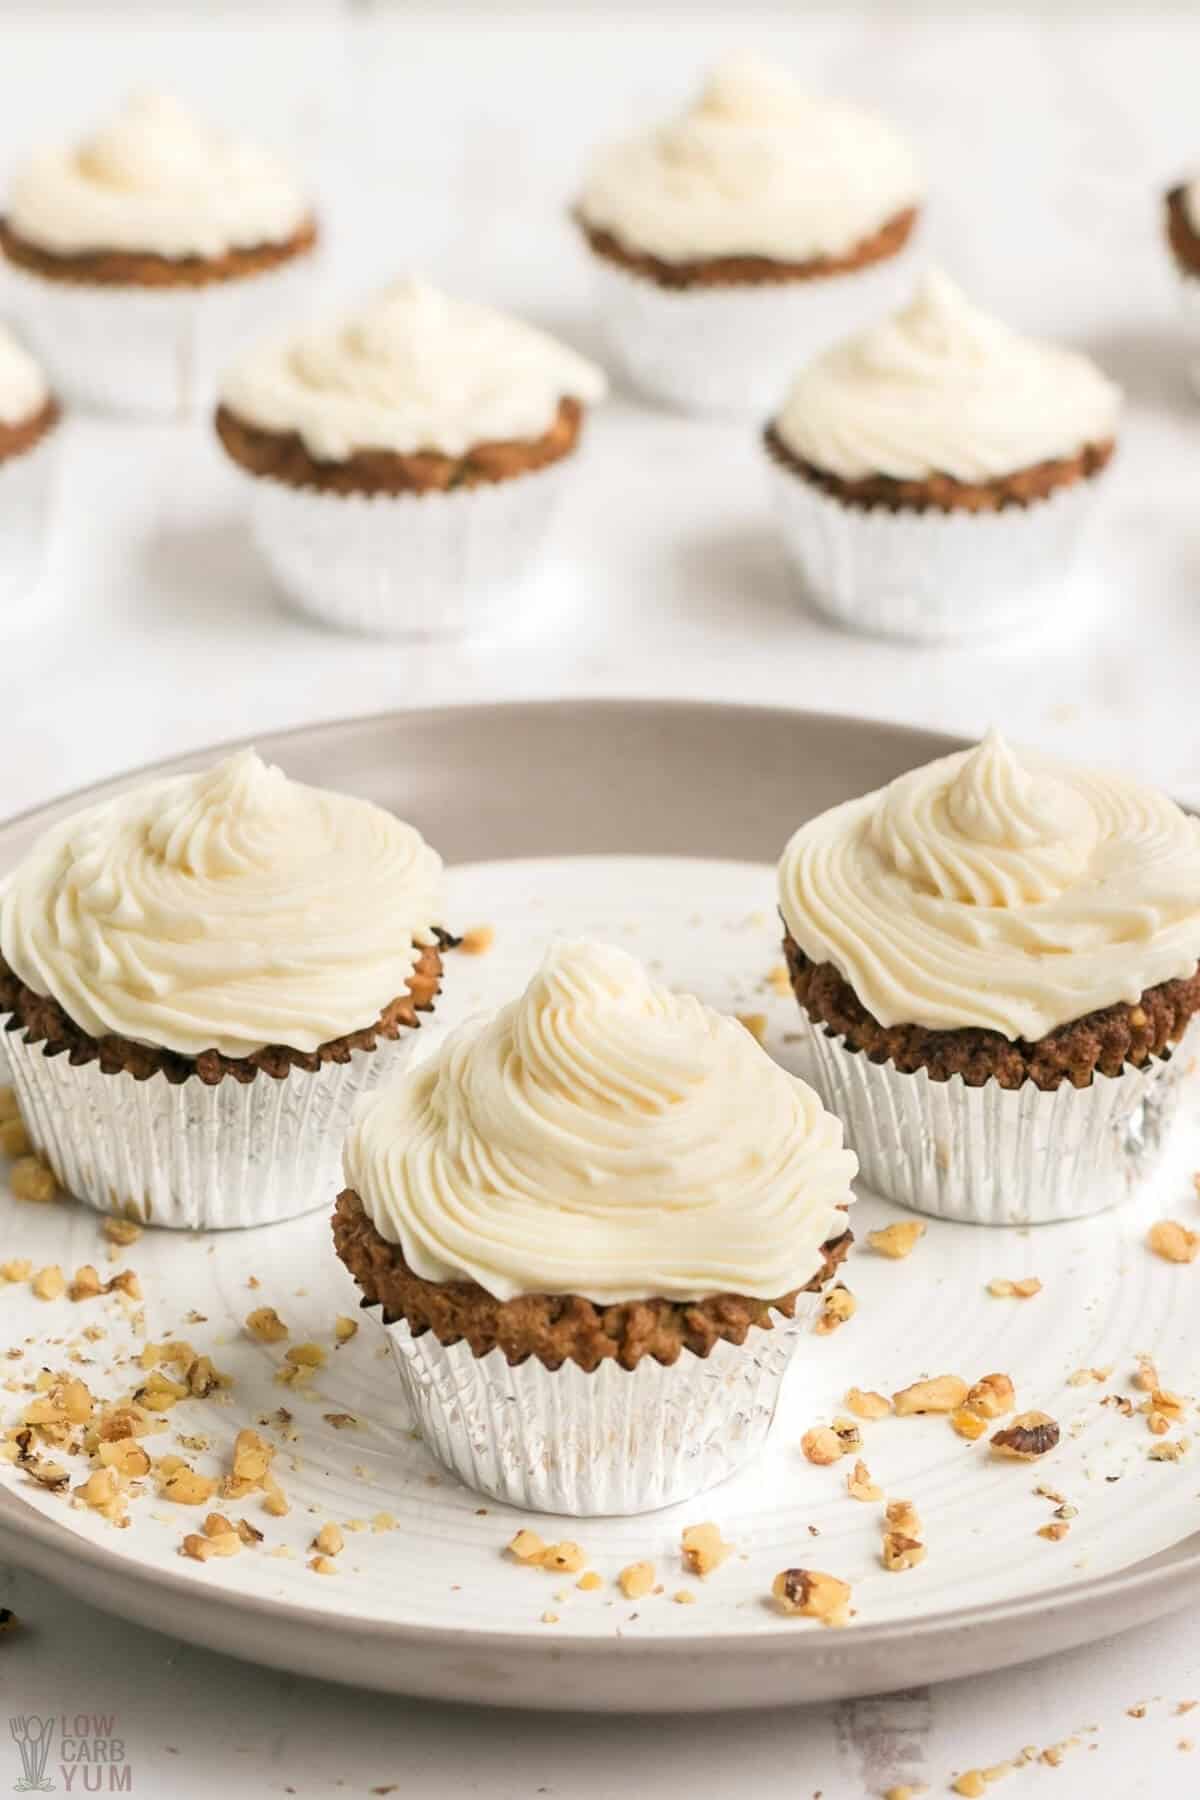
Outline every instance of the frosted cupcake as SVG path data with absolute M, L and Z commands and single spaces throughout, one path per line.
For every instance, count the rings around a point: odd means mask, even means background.
M 0 604 L 14 601 L 35 583 L 42 563 L 56 454 L 58 408 L 38 365 L 0 324 Z
M 176 418 L 197 410 L 210 398 L 215 375 L 243 338 L 256 335 L 306 294 L 316 227 L 310 201 L 271 155 L 216 133 L 168 95 L 148 94 L 133 98 L 117 117 L 74 144 L 39 153 L 17 171 L 0 224 L 0 252 L 7 267 L 7 289 L 27 336 L 64 394 L 83 403 L 123 413 Z
M 428 1062 L 361 1105 L 345 1148 L 345 1180 L 334 1218 L 335 1246 L 371 1305 L 379 1305 L 401 1377 L 430 1449 L 468 1485 L 520 1506 L 571 1514 L 638 1512 L 684 1498 L 725 1477 L 764 1441 L 786 1365 L 850 1241 L 845 1222 L 856 1161 L 843 1147 L 841 1128 L 806 1086 L 775 1065 L 739 1023 L 656 984 L 626 952 L 590 942 L 558 944 L 523 995 L 486 1022 L 462 1026 Z
M 943 758 L 802 825 L 786 848 L 778 873 L 787 960 L 808 1033 L 818 1089 L 843 1119 L 869 1185 L 916 1210 L 985 1223 L 1030 1223 L 1094 1213 L 1125 1197 L 1153 1165 L 1177 1100 L 1183 1045 L 1200 1005 L 1200 825 L 1167 798 L 1122 776 L 1073 767 L 1033 753 L 1017 754 L 994 732 L 977 747 Z
M 1022 336 L 973 306 L 944 274 L 930 272 L 904 310 L 826 352 L 801 371 L 766 433 L 778 519 L 787 549 L 811 602 L 843 625 L 916 640 L 961 640 L 990 636 L 1061 605 L 1098 480 L 1113 454 L 1120 401 L 1119 390 L 1085 356 Z
M 720 64 L 681 119 L 607 147 L 592 163 L 575 211 L 592 256 L 601 316 L 615 352 L 632 382 L 649 396 L 690 410 L 763 416 L 795 364 L 900 299 L 905 250 L 917 216 L 923 186 L 911 150 L 884 122 L 841 102 L 810 95 L 788 72 L 746 56 Z
M 305 1211 L 327 1198 L 354 1100 L 404 1063 L 422 1013 L 432 1008 L 440 977 L 441 861 L 413 828 L 368 802 L 300 785 L 246 750 L 203 772 L 157 779 L 51 826 L 10 876 L 0 896 L 0 1006 L 11 1073 L 28 1131 L 63 1187 L 99 1210 L 177 1228 L 267 1224 Z
M 1189 367 L 1193 385 L 1200 395 L 1200 177 L 1173 187 L 1166 196 L 1166 227 L 1168 244 L 1181 285 L 1180 289 L 1189 344 Z
M 299 330 L 248 354 L 224 378 L 216 423 L 224 448 L 248 481 L 258 546 L 284 590 L 301 609 L 333 625 L 397 636 L 468 632 L 510 621 L 533 567 L 580 440 L 586 405 L 604 397 L 603 373 L 557 341 L 519 321 L 409 280 L 398 282 L 349 315 L 324 326 Z

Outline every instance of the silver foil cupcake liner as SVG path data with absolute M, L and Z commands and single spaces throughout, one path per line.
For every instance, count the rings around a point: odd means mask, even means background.
M 175 1086 L 160 1072 L 141 1082 L 126 1071 L 105 1075 L 96 1062 L 72 1066 L 65 1053 L 49 1057 L 20 1030 L 4 1034 L 10 1074 L 29 1136 L 65 1191 L 99 1211 L 176 1229 L 220 1229 L 271 1224 L 325 1205 L 341 1184 L 341 1147 L 356 1101 L 404 1068 L 416 1033 L 406 1029 L 397 1040 L 380 1039 L 374 1051 L 355 1050 L 346 1064 L 324 1063 L 314 1072 L 293 1068 L 280 1080 L 259 1071 L 247 1085 L 228 1077 L 210 1087 L 194 1076 Z
M 271 270 L 196 287 L 157 288 L 76 283 L 44 278 L 11 263 L 3 263 L 5 309 L 18 321 L 28 345 L 51 376 L 53 388 L 71 402 L 100 411 L 147 419 L 182 420 L 203 415 L 214 405 L 218 379 L 237 350 L 295 312 L 307 311 L 316 263 L 314 252 L 304 252 Z
M 936 1082 L 923 1069 L 911 1074 L 874 1062 L 813 1022 L 801 1007 L 809 1080 L 845 1125 L 847 1142 L 859 1157 L 861 1182 L 885 1197 L 915 1211 L 959 1222 L 998 1226 L 1031 1225 L 1079 1218 L 1106 1210 L 1127 1199 L 1149 1175 L 1162 1152 L 1179 1103 L 1182 1078 L 1200 1049 L 1200 1023 L 1192 1023 L 1173 1053 L 1113 1078 L 1097 1075 L 1088 1087 L 1041 1091 L 1032 1082 L 1007 1090 L 994 1081 L 969 1088 L 958 1075 Z
M 645 1356 L 631 1371 L 607 1361 L 590 1373 L 569 1362 L 552 1371 L 533 1357 L 511 1366 L 498 1348 L 478 1359 L 464 1341 L 444 1347 L 430 1330 L 415 1338 L 404 1320 L 385 1328 L 415 1421 L 432 1454 L 468 1487 L 514 1507 L 569 1516 L 620 1515 L 652 1511 L 695 1496 L 734 1473 L 763 1446 L 772 1422 L 783 1379 L 799 1340 L 820 1311 L 821 1295 L 802 1293 L 793 1321 L 776 1314 L 773 1328 L 753 1327 L 742 1346 L 720 1341 L 704 1359 L 685 1351 L 668 1367 Z
M 0 607 L 17 601 L 36 586 L 43 568 L 59 453 L 59 426 L 55 425 L 30 449 L 0 460 Z M 4 620 L 0 613 L 0 630 Z
M 894 511 L 846 505 L 768 456 L 775 513 L 787 553 L 811 605 L 846 628 L 863 633 L 930 643 L 992 639 L 1062 611 L 1102 474 L 1072 482 L 1037 503 L 991 513 Z
M 795 369 L 841 338 L 901 305 L 911 290 L 915 254 L 907 248 L 887 259 L 847 274 L 769 284 L 667 288 L 593 253 L 590 258 L 598 320 L 612 355 L 629 381 L 645 396 L 685 412 L 762 419 L 778 406 Z
M 242 472 L 250 487 L 252 529 L 259 549 L 286 598 L 306 615 L 343 630 L 393 637 L 468 636 L 510 624 L 522 607 L 522 590 L 536 565 L 573 460 L 570 455 L 546 467 L 475 488 L 419 494 L 373 495 L 328 493 Z

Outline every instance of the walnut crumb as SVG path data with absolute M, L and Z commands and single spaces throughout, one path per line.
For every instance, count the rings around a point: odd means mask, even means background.
M 9 1176 L 9 1184 L 12 1195 L 19 1200 L 36 1204 L 46 1204 L 54 1201 L 58 1193 L 57 1185 L 53 1172 L 37 1155 L 22 1155 L 13 1163 Z
M 19 1116 L 0 1120 L 0 1153 L 14 1159 L 25 1156 L 32 1151 L 32 1143 L 23 1121 Z
M 1068 1535 L 1070 1527 L 1066 1521 L 1057 1521 L 1040 1526 L 1037 1530 L 1036 1535 L 1049 1541 L 1060 1541 Z
M 921 1520 L 911 1500 L 898 1498 L 887 1503 L 885 1510 L 885 1517 L 888 1524 L 906 1536 L 919 1537 L 922 1530 Z
M 316 1555 L 310 1559 L 307 1565 L 308 1569 L 324 1576 L 329 1576 L 337 1573 L 337 1566 L 327 1555 Z
M 888 1258 L 896 1260 L 908 1258 L 927 1229 L 925 1224 L 915 1219 L 893 1223 L 887 1227 L 867 1232 L 867 1241 L 873 1250 Z
M 536 1533 L 526 1529 L 520 1529 L 506 1546 L 506 1553 L 519 1563 L 530 1565 L 538 1564 L 546 1550 L 545 1541 Z
M 60 1265 L 49 1265 L 35 1272 L 32 1278 L 31 1286 L 34 1296 L 45 1301 L 52 1301 L 61 1297 L 66 1290 L 66 1281 Z
M 772 1594 L 778 1609 L 786 1615 L 816 1618 L 825 1626 L 840 1627 L 846 1624 L 849 1616 L 850 1586 L 834 1576 L 818 1571 L 792 1567 L 777 1573 L 772 1585 Z
M 335 1318 L 334 1329 L 335 1340 L 339 1345 L 349 1341 L 357 1334 L 359 1328 L 358 1321 L 351 1316 L 345 1315 L 340 1315 Z
M 967 1400 L 968 1384 L 956 1375 L 943 1375 L 938 1377 L 917 1382 L 893 1394 L 892 1401 L 895 1412 L 900 1416 L 930 1413 L 953 1413 Z
M 654 1563 L 642 1561 L 629 1564 L 618 1573 L 617 1581 L 622 1593 L 627 1599 L 634 1600 L 641 1598 L 650 1593 L 655 1584 L 656 1577 Z
M 473 956 L 483 955 L 492 949 L 495 941 L 495 928 L 489 924 L 470 929 L 464 933 L 460 941 L 459 947 L 463 953 Z
M 603 1587 L 603 1578 L 595 1570 L 588 1570 L 582 1574 L 576 1584 L 577 1589 L 588 1592 L 596 1591 Z
M 970 1441 L 975 1441 L 987 1431 L 987 1422 L 980 1414 L 969 1407 L 965 1406 L 955 1410 L 950 1416 L 950 1424 L 957 1434 Z
M 965 1402 L 971 1409 L 987 1419 L 1002 1417 L 1013 1410 L 1015 1405 L 1015 1389 L 1009 1375 L 1001 1373 L 993 1373 L 984 1376 L 969 1389 Z
M 587 1559 L 586 1555 L 579 1543 L 569 1540 L 564 1540 L 545 1547 L 539 1559 L 540 1566 L 549 1571 L 557 1573 L 576 1573 L 585 1566 Z
M 327 1521 L 317 1532 L 312 1541 L 312 1548 L 326 1556 L 336 1556 L 344 1547 L 344 1538 L 341 1530 L 335 1522 Z
M 102 1222 L 101 1229 L 104 1237 L 109 1243 L 120 1246 L 127 1246 L 140 1239 L 143 1234 L 143 1228 L 133 1220 L 117 1217 L 106 1217 Z
M 722 1539 L 719 1527 L 715 1523 L 707 1522 L 687 1527 L 682 1531 L 681 1550 L 684 1563 L 689 1572 L 705 1578 L 723 1564 L 733 1552 L 734 1545 Z
M 853 1294 L 844 1285 L 837 1283 L 823 1296 L 822 1311 L 813 1329 L 818 1335 L 827 1335 L 837 1330 L 855 1314 L 857 1302 Z
M 243 1323 L 248 1335 L 257 1341 L 265 1343 L 273 1343 L 285 1340 L 289 1334 L 288 1328 L 273 1307 L 263 1306 L 250 1312 Z
M 1014 1280 L 1003 1278 L 996 1278 L 988 1282 L 987 1287 L 988 1292 L 997 1297 L 1011 1297 L 1030 1298 L 1042 1291 L 1042 1284 L 1036 1276 Z
M 891 1402 L 882 1393 L 853 1387 L 848 1389 L 845 1398 L 845 1403 L 849 1411 L 857 1417 L 866 1420 L 877 1420 L 889 1415 L 892 1411 Z
M 1147 1243 L 1150 1250 L 1165 1260 L 1175 1263 L 1191 1263 L 1200 1251 L 1200 1234 L 1193 1232 L 1177 1221 L 1163 1220 L 1152 1225 L 1147 1235 Z
M 834 1463 L 846 1453 L 846 1448 L 838 1434 L 829 1426 L 810 1428 L 801 1439 L 801 1448 L 806 1459 L 815 1464 L 824 1466 Z
M 1190 1446 L 1188 1439 L 1160 1440 L 1149 1447 L 1148 1456 L 1150 1460 L 1169 1462 L 1178 1462 L 1184 1459 Z
M 1046 1454 L 1058 1445 L 1060 1437 L 1059 1425 L 1050 1416 L 1038 1411 L 1031 1411 L 1017 1415 L 1009 1426 L 993 1434 L 990 1442 L 998 1454 L 1022 1460 L 1034 1460 Z
M 860 1459 L 856 1461 L 853 1469 L 847 1479 L 847 1491 L 852 1498 L 866 1503 L 883 1499 L 883 1492 L 873 1480 L 864 1462 Z
M 881 1550 L 881 1558 L 884 1568 L 890 1572 L 901 1572 L 916 1566 L 924 1560 L 927 1553 L 926 1546 L 917 1539 L 901 1531 L 893 1530 L 884 1533 Z

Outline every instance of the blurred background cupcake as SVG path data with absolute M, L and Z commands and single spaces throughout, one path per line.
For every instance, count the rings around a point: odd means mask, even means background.
M 204 407 L 217 373 L 240 342 L 298 303 L 306 292 L 317 230 L 309 199 L 271 155 L 213 131 L 170 95 L 148 94 L 132 98 L 117 117 L 75 144 L 39 153 L 19 168 L 10 188 L 0 234 L 11 306 L 63 394 L 87 405 L 127 414 L 175 418 Z
M 681 118 L 603 150 L 592 163 L 575 211 L 592 257 L 601 323 L 629 380 L 650 397 L 691 411 L 762 415 L 779 391 L 782 372 L 900 299 L 906 277 L 902 253 L 912 234 L 923 190 L 912 151 L 886 123 L 841 101 L 811 96 L 788 72 L 750 57 L 722 63 Z
M 982 1224 L 1031 1224 L 1095 1213 L 1128 1196 L 1153 1168 L 1174 1113 L 1200 998 L 1200 824 L 1163 795 L 1121 776 L 1016 753 L 994 732 L 977 747 L 939 759 L 799 827 L 778 868 L 785 948 L 819 1092 L 843 1120 L 867 1184 L 902 1204 L 944 1217 Z
M 699 1492 L 728 1475 L 765 1441 L 784 1373 L 851 1240 L 845 1223 L 856 1162 L 812 1090 L 772 1062 L 743 1025 L 659 984 L 624 950 L 575 940 L 556 944 L 524 993 L 489 1020 L 464 1024 L 428 1061 L 360 1106 L 345 1151 L 346 1184 L 333 1218 L 336 1248 L 371 1306 L 378 1305 L 408 1398 L 430 1450 L 468 1485 L 518 1506 L 577 1515 L 646 1511 Z
M 1097 482 L 1114 452 L 1120 392 L 1085 356 L 1021 335 L 977 308 L 941 272 L 929 272 L 903 310 L 834 346 L 801 370 L 765 434 L 779 528 L 807 595 L 818 608 L 849 628 L 928 642 L 984 638 L 1061 608 Z
M 1166 195 L 1166 224 L 1167 238 L 1176 271 L 1180 279 L 1185 325 L 1188 337 L 1189 372 L 1196 392 L 1200 396 L 1200 176 L 1171 188 Z
M 0 323 L 0 603 L 13 603 L 35 583 L 42 564 L 56 459 L 58 407 L 36 362 Z
M 586 405 L 604 397 L 604 373 L 568 348 L 517 320 L 405 279 L 342 319 L 297 331 L 248 353 L 222 381 L 216 429 L 232 461 L 248 481 L 255 539 L 285 593 L 302 610 L 334 626 L 390 635 L 436 636 L 507 624 L 517 611 L 580 440 Z
M 246 749 L 205 771 L 150 780 L 50 827 L 13 872 L 0 897 L 0 1011 L 10 1069 L 28 1134 L 64 1189 L 95 1208 L 153 1224 L 193 1229 L 253 1225 L 289 1218 L 327 1200 L 354 1101 L 404 1062 L 441 978 L 441 861 L 414 828 L 364 800 L 300 785 Z

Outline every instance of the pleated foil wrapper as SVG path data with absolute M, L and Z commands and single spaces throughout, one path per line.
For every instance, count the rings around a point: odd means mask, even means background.
M 204 416 L 214 406 L 218 380 L 236 352 L 310 304 L 316 258 L 304 252 L 272 270 L 197 287 L 159 288 L 76 283 L 44 278 L 8 262 L 2 265 L 4 306 L 17 322 L 30 348 L 50 374 L 56 392 L 81 407 L 132 418 L 178 421 Z
M 1074 1219 L 1105 1211 L 1127 1199 L 1145 1181 L 1159 1159 L 1178 1108 L 1183 1079 L 1200 1051 L 1200 1024 L 1193 1022 L 1172 1054 L 1112 1078 L 1097 1074 L 1086 1089 L 1064 1084 L 1054 1091 L 1041 1091 L 1032 1082 L 1007 1090 L 994 1081 L 968 1088 L 960 1076 L 934 1082 L 925 1070 L 905 1074 L 889 1063 L 877 1064 L 816 1024 L 800 1008 L 810 1081 L 845 1125 L 847 1144 L 858 1154 L 861 1181 L 885 1197 L 915 1211 L 958 1222 L 998 1226 L 1031 1225 Z
M 648 398 L 685 412 L 761 420 L 777 410 L 798 368 L 835 342 L 896 308 L 909 297 L 916 263 L 908 248 L 886 260 L 846 274 L 786 282 L 672 289 L 633 273 L 596 254 L 590 256 L 597 317 L 611 354 L 630 383 Z
M 545 467 L 474 488 L 413 494 L 341 494 L 291 486 L 268 477 L 249 476 L 252 526 L 256 544 L 286 599 L 306 615 L 338 629 L 389 637 L 429 638 L 474 635 L 510 625 L 522 609 L 523 592 L 539 558 L 573 460 L 571 455 Z
M 769 456 L 769 471 L 776 517 L 788 557 L 812 606 L 845 628 L 865 634 L 929 643 L 961 643 L 995 638 L 1060 612 L 1071 599 L 1071 581 L 1103 474 L 1057 489 L 1041 502 L 991 513 L 894 511 L 845 505 Z
M 511 1366 L 498 1348 L 478 1359 L 465 1342 L 443 1347 L 431 1330 L 415 1337 L 404 1320 L 384 1328 L 415 1420 L 431 1453 L 469 1488 L 520 1509 L 571 1516 L 623 1515 L 655 1510 L 695 1496 L 731 1475 L 759 1451 L 767 1439 L 785 1373 L 800 1340 L 821 1310 L 820 1294 L 799 1295 L 795 1320 L 776 1315 L 773 1328 L 753 1327 L 742 1346 L 720 1341 L 704 1359 L 685 1351 L 668 1367 L 645 1356 L 632 1371 L 607 1361 L 590 1373 L 569 1362 L 552 1371 L 533 1357 Z
M 37 586 L 44 564 L 59 453 L 59 426 L 53 426 L 33 447 L 19 454 L 0 459 L 0 607 L 16 602 Z
M 326 1205 L 341 1184 L 341 1148 L 356 1101 L 405 1067 L 416 1033 L 408 1029 L 396 1040 L 380 1039 L 375 1051 L 355 1050 L 346 1064 L 324 1063 L 314 1072 L 293 1068 L 280 1080 L 259 1071 L 247 1085 L 228 1077 L 210 1087 L 194 1076 L 174 1086 L 160 1072 L 141 1082 L 127 1072 L 103 1074 L 97 1062 L 72 1066 L 65 1053 L 50 1058 L 19 1029 L 3 1036 L 11 1077 L 28 1134 L 63 1189 L 99 1211 L 174 1229 L 225 1229 L 272 1224 Z

